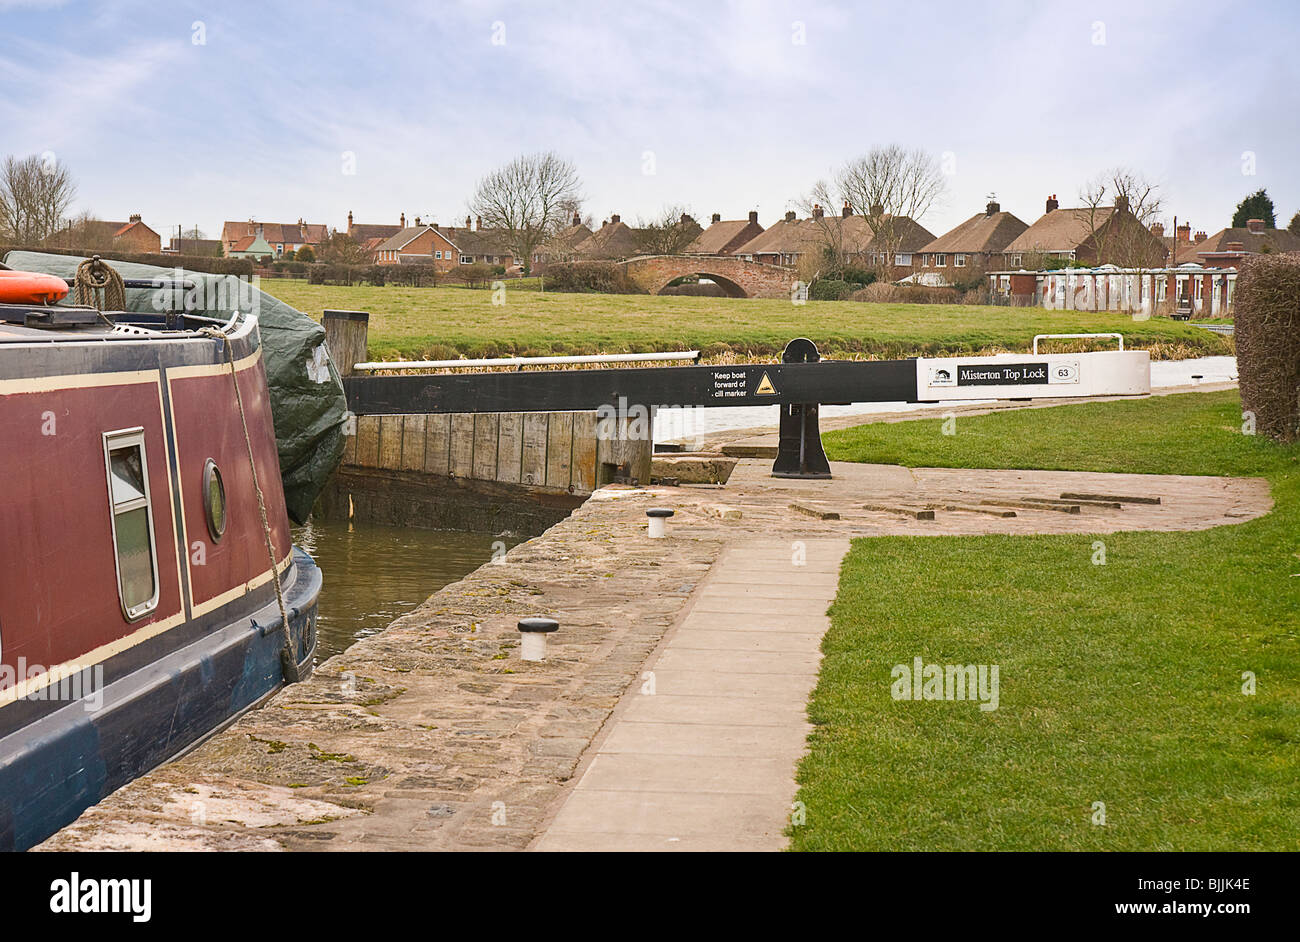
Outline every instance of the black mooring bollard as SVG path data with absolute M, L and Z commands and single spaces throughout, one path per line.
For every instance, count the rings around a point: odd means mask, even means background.
M 778 453 L 772 469 L 772 477 L 811 479 L 829 479 L 832 475 L 820 440 L 819 421 L 819 403 L 802 404 L 786 404 L 781 406 Z M 797 338 L 788 343 L 782 355 L 782 363 L 814 363 L 820 361 L 820 355 L 814 343 L 807 338 Z

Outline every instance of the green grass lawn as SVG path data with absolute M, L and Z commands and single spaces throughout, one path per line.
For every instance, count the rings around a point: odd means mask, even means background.
M 301 281 L 267 279 L 260 287 L 318 320 L 325 308 L 370 311 L 370 355 L 375 358 L 395 358 L 643 352 L 700 348 L 709 356 L 774 356 L 794 337 L 809 336 L 827 356 L 865 355 L 883 357 L 963 353 L 994 350 L 1027 351 L 1034 334 L 1120 331 L 1131 345 L 1152 349 L 1153 356 L 1169 358 L 1232 353 L 1231 339 L 1163 317 L 1139 322 L 1123 315 L 990 306 L 882 304 L 854 302 L 810 302 L 799 306 L 784 300 L 553 293 L 507 283 L 504 305 L 492 305 L 493 291 L 452 287 L 422 288 L 309 285 Z
M 957 435 L 948 438 L 929 420 L 863 427 L 826 435 L 828 454 L 840 460 L 895 461 L 914 466 L 991 467 L 1265 476 L 1270 480 L 1276 508 L 1262 519 L 1200 532 L 1024 537 L 895 537 L 855 540 L 843 567 L 818 685 L 809 708 L 815 731 L 798 775 L 807 823 L 790 829 L 795 850 L 1300 850 L 1300 576 L 1300 459 L 1300 449 L 1240 435 L 1241 411 L 1236 392 L 1181 395 L 958 418 Z M 999 665 L 1000 704 L 995 712 L 961 701 L 896 701 L 890 696 L 891 668 L 920 656 L 926 663 Z M 1257 675 L 1257 695 L 1242 694 L 1244 671 Z M 1106 565 L 1093 565 L 1096 539 L 1105 543 Z M 1105 826 L 1093 824 L 1094 802 L 1105 804 Z

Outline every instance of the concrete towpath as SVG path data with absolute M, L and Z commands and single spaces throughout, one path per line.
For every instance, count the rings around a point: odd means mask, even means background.
M 694 603 L 650 659 L 638 685 L 629 688 L 579 770 L 578 781 L 532 849 L 546 851 L 780 850 L 788 843 L 784 833 L 796 792 L 795 771 L 811 729 L 804 708 L 817 679 L 821 639 L 830 622 L 825 612 L 835 595 L 840 564 L 849 547 L 848 539 L 774 540 L 741 541 L 728 547 L 701 586 Z

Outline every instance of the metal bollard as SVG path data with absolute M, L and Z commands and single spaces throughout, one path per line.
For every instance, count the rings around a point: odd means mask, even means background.
M 517 627 L 521 634 L 521 658 L 526 661 L 543 661 L 546 655 L 547 641 L 547 634 L 558 630 L 558 622 L 554 619 L 543 617 L 531 617 L 519 620 Z
M 666 537 L 666 519 L 674 515 L 673 509 L 663 508 L 650 508 L 645 512 L 649 519 L 648 530 L 648 537 L 654 539 L 661 539 Z

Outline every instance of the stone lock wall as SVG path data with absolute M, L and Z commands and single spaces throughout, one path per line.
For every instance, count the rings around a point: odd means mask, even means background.
M 651 440 L 618 437 L 621 428 L 602 438 L 595 411 L 455 414 L 357 415 L 354 434 L 348 438 L 341 468 L 317 508 L 324 516 L 398 525 L 477 530 L 539 532 L 562 518 L 618 473 L 648 484 L 652 452 Z

